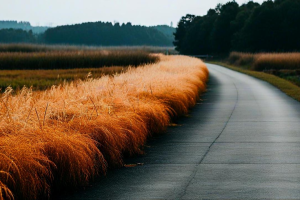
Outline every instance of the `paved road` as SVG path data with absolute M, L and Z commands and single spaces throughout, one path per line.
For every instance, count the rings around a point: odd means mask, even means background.
M 300 199 L 300 104 L 267 83 L 245 75 L 214 65 L 207 64 L 210 71 L 210 79 L 207 92 L 203 97 L 203 102 L 196 106 L 188 117 L 180 120 L 180 126 L 170 128 L 166 134 L 153 138 L 148 145 L 145 156 L 139 157 L 125 161 L 129 163 L 144 163 L 144 165 L 131 168 L 122 168 L 109 173 L 107 177 L 102 179 L 89 188 L 82 192 L 64 196 L 60 199 L 209 199 L 260 199 L 264 198 L 277 199 Z

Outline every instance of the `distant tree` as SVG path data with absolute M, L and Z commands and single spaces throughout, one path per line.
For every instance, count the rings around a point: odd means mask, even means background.
M 178 24 L 178 27 L 176 28 L 176 32 L 174 33 L 175 39 L 173 43 L 176 47 L 177 52 L 178 51 L 182 51 L 183 43 L 184 38 L 191 24 L 195 17 L 194 15 L 188 14 L 186 16 L 182 17 Z
M 300 51 L 300 28 L 299 24 L 300 20 L 300 0 L 268 0 L 260 4 L 251 1 L 240 6 L 235 1 L 231 1 L 225 4 L 218 4 L 214 9 L 210 9 L 205 16 L 197 16 L 189 15 L 182 17 L 176 29 L 174 44 L 177 50 L 184 54 L 226 54 L 233 50 L 242 51 L 258 52 L 267 51 L 276 51 L 280 52 L 289 51 Z
M 174 33 L 176 30 L 176 29 L 170 26 L 166 25 L 159 25 L 155 26 L 151 26 L 151 28 L 153 28 L 161 32 L 167 37 L 170 42 L 173 42 L 174 40 Z
M 276 11 L 279 15 L 281 20 L 280 22 L 279 43 L 279 49 L 283 51 L 299 51 L 300 49 L 300 23 L 299 25 L 300 19 L 300 1 L 298 0 L 276 0 L 274 4 L 279 4 L 279 5 Z
M 300 1 L 296 0 L 276 0 L 275 2 L 271 1 L 267 1 L 263 3 L 260 7 L 255 8 L 253 13 L 248 20 L 240 34 L 240 38 L 239 46 L 237 46 L 237 50 L 254 52 L 261 51 L 293 51 L 300 50 L 300 28 L 299 24 L 300 18 Z
M 215 8 L 220 12 L 214 24 L 214 26 L 212 30 L 210 39 L 213 50 L 217 53 L 227 53 L 230 51 L 231 47 L 231 40 L 234 33 L 234 31 L 231 27 L 230 25 L 232 21 L 234 21 L 239 11 L 239 5 L 234 1 L 226 3 L 219 8 Z
M 205 16 L 201 17 L 195 17 L 191 24 L 189 29 L 184 38 L 181 52 L 185 54 L 198 54 L 196 55 L 207 54 L 212 53 L 212 47 L 210 41 L 210 35 L 213 28 L 213 26 L 218 16 L 216 10 L 212 9 L 210 9 Z
M 239 11 L 235 19 L 236 20 L 231 21 L 230 28 L 231 26 L 231 29 L 234 33 L 231 41 L 231 45 L 233 50 L 238 50 L 245 47 L 239 46 L 243 43 L 243 39 L 245 39 L 241 36 L 241 32 L 247 21 L 253 12 L 254 9 L 260 6 L 261 5 L 252 1 L 250 1 L 246 4 L 244 4 L 240 6 Z
M 33 31 L 28 31 L 28 32 L 21 29 L 1 29 L 0 32 L 0 43 L 35 43 L 36 41 L 36 39 L 32 32 Z
M 274 41 L 274 32 L 279 27 L 271 21 L 276 20 L 274 21 L 279 22 L 273 9 L 274 7 L 274 1 L 268 1 L 263 3 L 260 7 L 258 7 L 254 10 L 252 14 L 245 24 L 240 34 L 240 38 L 238 43 L 239 44 L 235 45 L 236 49 L 243 51 L 267 51 L 270 49 L 275 49 L 275 44 L 270 41 Z

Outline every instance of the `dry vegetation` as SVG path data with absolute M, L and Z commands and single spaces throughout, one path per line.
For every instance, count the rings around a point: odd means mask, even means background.
M 300 53 L 256 53 L 258 54 L 246 53 L 232 52 L 229 57 L 229 62 L 236 65 L 240 66 L 244 66 L 246 65 L 251 66 L 251 69 L 256 71 L 273 70 L 281 70 L 285 69 L 294 70 L 300 70 Z
M 33 90 L 41 90 L 50 88 L 53 85 L 57 85 L 61 84 L 65 81 L 75 81 L 79 79 L 83 79 L 89 74 L 91 74 L 93 78 L 99 78 L 104 75 L 111 75 L 125 71 L 126 71 L 129 66 L 138 66 L 144 64 L 154 63 L 159 61 L 158 57 L 146 51 L 139 49 L 140 50 L 120 48 L 121 49 L 112 48 L 102 49 L 98 47 L 61 46 L 55 46 L 24 44 L 13 44 L 3 45 L 0 45 L 0 88 L 2 92 L 9 86 L 18 92 L 23 86 L 29 87 L 33 86 Z
M 292 70 L 300 70 L 300 53 L 267 53 L 265 54 L 261 54 L 256 58 L 254 63 L 253 64 L 253 69 L 257 71 L 270 70 L 281 70 L 285 69 Z
M 21 44 L 15 43 L 17 44 L 0 44 L 0 52 L 15 52 L 19 53 L 21 52 L 25 53 L 42 52 L 59 51 L 57 50 L 64 51 L 72 51 L 81 50 L 81 49 L 70 46 L 60 46 L 54 45 L 52 46 L 48 45 L 44 45 L 26 44 Z
M 228 58 L 229 63 L 240 67 L 244 69 L 248 69 L 256 71 L 260 71 L 280 77 L 289 81 L 299 86 L 300 86 L 300 53 L 259 53 L 255 54 L 247 53 L 232 52 Z
M 229 56 L 228 61 L 232 64 L 239 66 L 251 66 L 259 54 L 248 53 L 232 52 L 231 52 Z
M 126 73 L 113 76 L 105 76 L 99 79 L 89 79 L 59 86 L 54 86 L 49 90 L 41 92 L 33 92 L 29 89 L 23 88 L 18 95 L 11 95 L 12 91 L 9 87 L 1 96 L 0 109 L 0 199 L 44 199 L 49 197 L 53 188 L 62 188 L 86 185 L 92 178 L 105 172 L 108 167 L 122 166 L 122 159 L 124 155 L 130 155 L 142 152 L 141 148 L 150 134 L 162 132 L 169 123 L 172 117 L 187 113 L 189 108 L 195 105 L 200 93 L 205 90 L 205 83 L 208 77 L 208 71 L 204 64 L 198 59 L 181 56 L 160 56 L 161 61 L 158 63 L 129 69 Z
M 28 53 L 41 52 L 62 51 L 104 51 L 102 50 L 111 51 L 141 51 L 151 53 L 165 53 L 167 52 L 171 54 L 178 54 L 178 53 L 175 49 L 175 47 L 168 47 L 146 46 L 87 46 L 65 45 L 51 45 L 29 44 L 21 44 L 18 43 L 14 44 L 0 44 L 0 52 L 14 52 L 21 53 L 19 52 Z
M 85 68 L 95 68 L 113 66 L 137 66 L 143 64 L 148 64 L 157 62 L 158 58 L 146 52 L 140 51 L 97 51 L 58 51 L 48 52 L 26 53 L 9 53 L 5 52 L 0 54 L 0 70 L 15 70 L 19 69 L 24 70 L 35 69 L 62 69 Z

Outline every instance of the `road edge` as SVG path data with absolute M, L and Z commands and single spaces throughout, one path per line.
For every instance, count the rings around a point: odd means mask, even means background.
M 249 75 L 251 76 L 267 82 L 274 86 L 283 92 L 287 95 L 300 102 L 300 87 L 297 86 L 289 81 L 286 80 L 281 78 L 274 75 L 269 74 L 262 72 L 255 71 L 244 69 L 241 68 L 233 65 L 228 64 L 224 62 L 216 61 L 205 61 L 205 63 L 220 65 L 221 66 L 238 72 Z

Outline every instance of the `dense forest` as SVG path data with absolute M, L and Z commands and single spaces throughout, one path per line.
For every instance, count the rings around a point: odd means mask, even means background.
M 175 39 L 174 44 L 179 52 L 185 54 L 226 54 L 233 50 L 247 52 L 275 52 L 296 51 L 300 51 L 300 0 L 277 0 L 273 1 L 269 0 L 261 4 L 250 1 L 246 4 L 240 5 L 233 1 L 223 4 L 218 4 L 214 9 L 210 9 L 205 16 L 187 15 L 181 18 L 175 33 Z
M 14 29 L 10 28 L 12 29 L 1 29 L 0 32 L 0 43 L 36 43 L 37 41 L 37 36 L 33 34 L 34 33 L 30 30 L 31 31 L 27 31 L 20 29 Z
M 85 23 L 72 25 L 60 26 L 53 28 L 48 29 L 44 34 L 44 39 L 46 43 L 51 44 L 63 44 L 86 45 L 93 45 L 112 46 L 129 45 L 127 46 L 136 45 L 142 45 L 165 46 L 172 46 L 172 38 L 167 37 L 164 33 L 154 28 L 142 26 L 135 26 L 130 23 L 122 24 L 117 23 L 113 24 L 109 22 L 91 22 Z
M 167 25 L 158 25 L 156 26 L 152 26 L 149 28 L 153 28 L 163 33 L 169 40 L 174 41 L 174 38 L 175 28 L 172 27 Z

